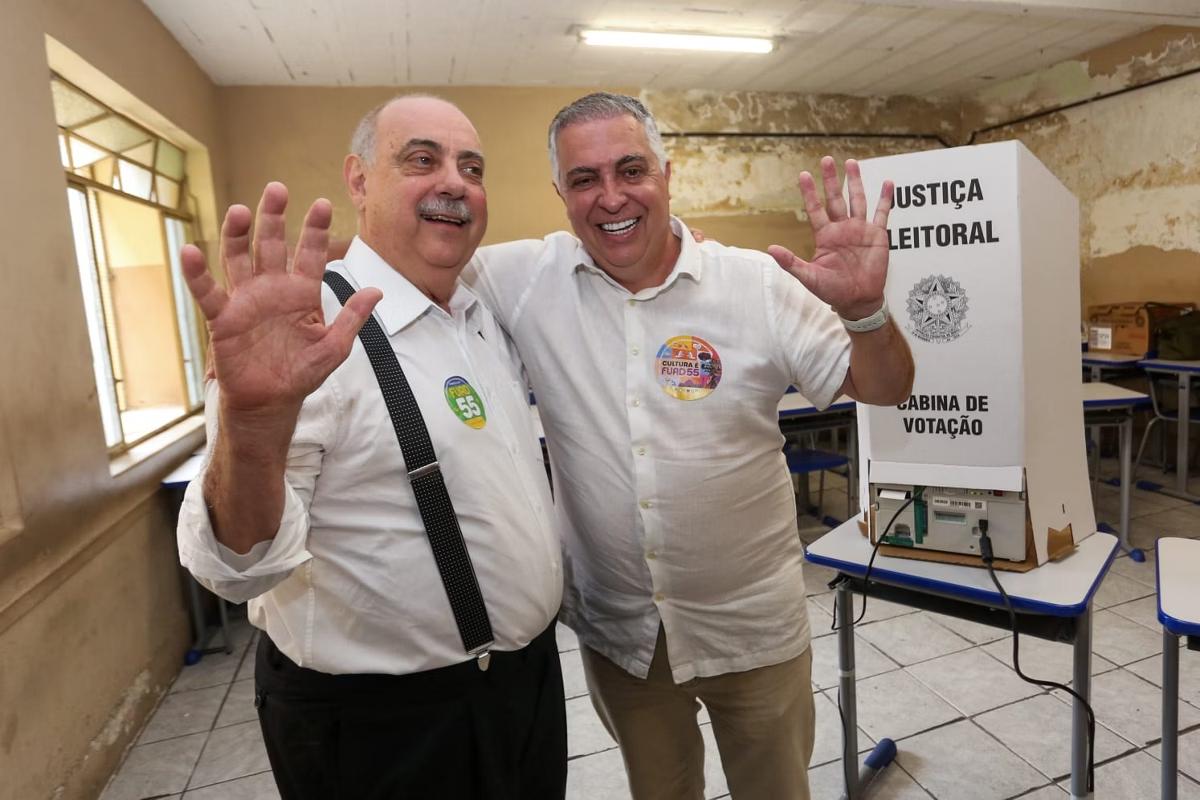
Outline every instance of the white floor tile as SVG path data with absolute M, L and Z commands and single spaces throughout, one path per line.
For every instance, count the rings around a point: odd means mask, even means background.
M 1069 796 L 1066 790 L 1054 785 L 1043 787 L 1026 794 L 1019 795 L 1018 800 L 1066 800 Z
M 585 696 L 566 701 L 568 732 L 568 756 L 573 757 L 587 755 L 614 747 L 616 743 L 604 728 L 592 705 L 589 697 Z
M 964 720 L 898 742 L 898 762 L 915 780 L 935 797 L 944 799 L 999 800 L 1013 796 L 1045 783 L 1046 778 L 969 721 Z
M 1097 767 L 1095 777 L 1095 800 L 1160 800 L 1160 762 L 1143 752 L 1136 752 Z M 1200 786 L 1185 776 L 1179 776 L 1178 795 L 1179 800 L 1200 800 Z M 1070 784 L 1060 783 L 1066 787 Z
M 978 647 L 967 651 L 951 654 L 906 668 L 911 675 L 967 716 L 971 716 L 1043 692 L 1040 688 L 1020 680 L 1013 671 Z
M 210 736 L 188 784 L 189 788 L 196 788 L 233 780 L 271 770 L 259 723 L 252 721 L 214 730 Z
M 1162 628 L 1157 618 L 1157 596 L 1153 593 L 1148 596 L 1140 599 L 1113 606 L 1108 609 L 1112 612 L 1151 630 L 1157 634 L 1161 634 Z
M 919 612 L 872 624 L 858 627 L 859 634 L 891 659 L 903 665 L 910 665 L 966 649 L 972 646 L 970 642 L 940 625 L 927 613 Z
M 235 649 L 235 653 L 229 654 L 221 652 L 204 655 L 198 663 L 188 666 L 184 666 L 170 689 L 172 693 L 188 691 L 202 688 L 225 685 L 233 681 L 244 656 L 240 650 Z
M 857 687 L 857 706 L 858 724 L 875 740 L 885 737 L 897 739 L 955 720 L 961 716 L 959 712 L 905 672 L 897 671 L 858 681 Z
M 250 678 L 232 684 L 224 702 L 215 724 L 218 728 L 245 722 L 258 720 L 257 710 L 254 704 L 254 681 Z
M 729 790 L 721 761 L 719 752 L 711 725 L 701 725 L 701 732 L 705 747 L 704 771 L 705 775 L 705 798 L 715 798 L 728 795 Z
M 1007 613 L 1001 610 L 995 610 L 995 619 L 1005 627 L 999 627 L 932 612 L 927 612 L 933 620 L 974 644 L 983 644 L 1010 636 L 1009 619 Z
M 916 613 L 917 610 L 912 607 L 875 598 L 868 598 L 866 612 L 857 624 L 865 626 L 870 623 Z M 828 592 L 813 598 L 815 602 L 832 615 L 834 613 L 836 592 Z M 862 612 L 862 605 L 864 598 L 860 595 L 854 594 L 853 601 L 855 620 Z M 838 622 L 840 627 L 841 621 L 839 617 Z
M 839 681 L 838 652 L 838 636 L 827 636 L 812 640 L 811 646 L 813 653 L 812 678 L 814 685 L 821 689 L 837 686 Z M 856 635 L 854 652 L 856 677 L 860 680 L 889 671 L 900 669 L 898 665 L 878 651 L 875 647 L 861 637 Z
M 844 750 L 844 736 L 842 719 L 836 704 L 836 692 L 828 694 L 819 692 L 814 695 L 814 703 L 816 718 L 813 753 L 809 766 L 815 766 L 834 761 L 840 761 Z M 870 751 L 876 742 L 859 727 L 858 732 L 858 749 L 860 753 Z
M 181 792 L 185 787 L 206 740 L 206 734 L 201 733 L 139 746 L 132 748 L 117 773 L 101 796 L 101 800 L 138 800 Z
M 1023 673 L 1032 678 L 1067 683 L 1072 679 L 1074 650 L 1072 645 L 1058 642 L 1052 642 L 1027 635 L 1022 635 L 1019 640 L 1020 665 Z M 1011 636 L 983 646 L 988 653 L 1011 669 L 1012 665 L 1012 640 Z M 1094 675 L 1110 671 L 1116 667 L 1113 663 L 1093 653 L 1091 673 Z
M 198 789 L 190 790 L 184 794 L 183 800 L 279 800 L 280 796 L 271 773 L 266 772 Z
M 1176 763 L 1179 770 L 1193 779 L 1200 780 L 1200 730 L 1196 730 L 1182 735 L 1177 739 L 1177 754 Z M 1145 751 L 1161 762 L 1162 754 L 1162 746 L 1160 742 Z
M 138 744 L 146 744 L 180 736 L 209 730 L 215 721 L 229 687 L 225 684 L 208 688 L 168 694 L 159 705 L 138 739 Z
M 1179 698 L 1200 708 L 1200 653 L 1181 648 L 1179 655 Z M 1162 658 L 1161 653 L 1154 657 L 1129 665 L 1125 668 L 1161 688 L 1162 682 Z
M 1161 736 L 1161 690 L 1138 677 L 1124 670 L 1117 670 L 1093 678 L 1091 690 L 1091 704 L 1099 722 L 1139 746 L 1143 746 Z M 1200 712 L 1185 702 L 1179 705 L 1179 728 L 1184 729 L 1200 724 Z M 1071 699 L 1066 694 L 1055 692 L 1060 699 Z
M 1049 778 L 1057 778 L 1069 774 L 1071 766 L 1071 742 L 1072 708 L 1049 695 L 1040 695 L 982 714 L 974 719 L 977 724 Z M 1108 759 L 1134 749 L 1134 745 L 1101 726 L 1097 725 L 1096 761 Z
M 560 661 L 562 669 L 565 697 L 569 699 L 586 695 L 588 691 L 582 661 L 579 650 L 571 650 L 560 654 Z
M 1156 564 L 1154 550 L 1144 551 L 1145 560 L 1141 562 L 1135 561 L 1127 555 L 1122 554 L 1117 557 L 1110 568 L 1110 572 L 1135 580 L 1152 588 L 1156 587 Z
M 579 644 L 576 635 L 570 628 L 561 623 L 557 623 L 556 628 L 556 639 L 559 652 L 565 652 L 579 649 Z
M 1138 599 L 1154 594 L 1154 588 L 1138 581 L 1110 571 L 1106 576 L 1097 590 L 1093 600 L 1093 608 L 1101 609 Z
M 1161 634 L 1129 620 L 1109 610 L 1095 612 L 1093 619 L 1093 652 L 1118 665 L 1133 663 L 1161 652 Z
M 568 764 L 567 789 L 566 796 L 567 800 L 630 800 L 630 792 L 622 758 L 619 751 L 614 749 L 570 760 Z

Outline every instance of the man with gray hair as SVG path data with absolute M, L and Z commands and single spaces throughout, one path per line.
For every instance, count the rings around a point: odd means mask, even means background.
M 182 254 L 185 278 L 209 324 L 213 372 L 207 403 L 209 447 L 203 472 L 188 488 L 177 531 L 181 561 L 201 583 L 228 600 L 245 602 L 260 636 L 255 669 L 255 702 L 277 785 L 284 800 L 425 798 L 525 800 L 565 796 L 566 728 L 563 688 L 554 631 L 562 590 L 560 547 L 548 513 L 551 502 L 514 350 L 493 316 L 457 278 L 485 232 L 487 213 L 482 149 L 475 129 L 459 109 L 441 99 L 414 95 L 390 101 L 369 113 L 356 131 L 343 175 L 358 216 L 358 232 L 343 260 L 325 265 L 331 204 L 320 199 L 309 209 L 291 270 L 283 241 L 287 190 L 276 182 L 264 190 L 251 240 L 249 208 L 231 207 L 221 234 L 221 259 L 230 289 L 217 285 L 198 249 L 188 245 Z
M 796 511 L 775 408 L 791 384 L 821 408 L 843 393 L 863 402 L 893 405 L 908 396 L 914 374 L 911 354 L 882 301 L 888 258 L 886 224 L 893 187 L 887 182 L 870 221 L 857 163 L 846 161 L 850 205 L 843 201 L 833 159 L 822 159 L 823 204 L 808 172 L 799 183 L 815 236 L 816 254 L 807 262 L 779 247 L 766 254 L 695 241 L 669 208 L 670 166 L 653 118 L 636 98 L 595 92 L 561 109 L 549 128 L 553 183 L 575 232 L 482 248 L 468 268 L 473 284 L 517 344 L 535 391 L 551 459 L 567 581 L 562 617 L 577 633 L 593 705 L 622 752 L 634 800 L 702 800 L 704 747 L 697 720 L 700 701 L 706 708 L 734 800 L 806 799 L 814 730 L 810 640 Z

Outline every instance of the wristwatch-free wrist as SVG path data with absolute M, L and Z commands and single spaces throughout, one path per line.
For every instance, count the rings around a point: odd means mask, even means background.
M 839 317 L 846 330 L 855 333 L 864 333 L 873 331 L 885 325 L 890 317 L 887 305 L 885 300 L 882 306 L 875 312 L 863 318 L 856 320 L 849 320 L 839 315 Z

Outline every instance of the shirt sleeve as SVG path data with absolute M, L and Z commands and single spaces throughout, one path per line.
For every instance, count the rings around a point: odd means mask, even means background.
M 505 329 L 511 331 L 518 318 L 528 291 L 532 286 L 540 264 L 550 244 L 548 240 L 522 240 L 480 247 L 460 276 L 483 301 Z
M 777 266 L 768 269 L 764 281 L 769 322 L 775 337 L 775 346 L 783 367 L 800 393 L 819 409 L 824 409 L 834 401 L 848 374 L 850 350 L 850 339 L 836 313 L 806 288 L 799 280 Z
M 265 593 L 289 576 L 294 569 L 312 558 L 306 547 L 309 524 L 308 512 L 325 449 L 335 436 L 339 394 L 333 376 L 304 401 L 289 451 L 284 490 L 284 508 L 279 526 L 272 538 L 257 544 L 246 554 L 239 554 L 217 541 L 214 534 L 203 490 L 204 479 L 217 435 L 218 390 L 213 380 L 206 389 L 206 423 L 209 444 L 201 471 L 188 485 L 180 511 L 177 532 L 177 541 L 181 562 L 202 586 L 231 602 L 242 602 Z

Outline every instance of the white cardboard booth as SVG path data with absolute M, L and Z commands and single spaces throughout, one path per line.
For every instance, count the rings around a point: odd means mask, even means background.
M 859 406 L 860 499 L 873 542 L 906 498 L 914 498 L 881 547 L 882 554 L 977 564 L 978 519 L 986 519 L 1000 568 L 1024 570 L 1065 554 L 1096 529 L 1085 454 L 1079 345 L 1080 291 L 1078 204 L 1073 195 L 1019 142 L 1012 141 L 878 158 L 860 162 L 868 199 L 878 197 L 885 178 L 896 183 L 896 197 L 889 220 L 890 264 L 885 294 L 892 314 L 911 346 L 917 368 L 912 398 L 896 407 Z

